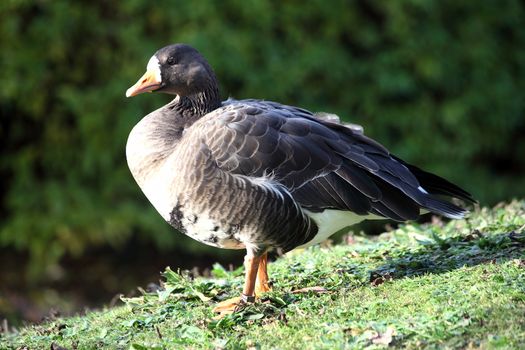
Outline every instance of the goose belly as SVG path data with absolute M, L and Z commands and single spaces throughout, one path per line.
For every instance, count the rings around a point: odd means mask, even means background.
M 374 215 L 360 215 L 347 211 L 327 209 L 321 212 L 312 212 L 303 208 L 304 213 L 318 225 L 318 233 L 312 240 L 296 248 L 303 248 L 317 244 L 327 239 L 335 233 L 345 228 L 369 219 L 382 219 L 381 217 Z
M 184 191 L 179 191 L 172 181 L 168 181 L 160 172 L 157 176 L 152 176 L 144 184 L 142 188 L 145 195 L 161 216 L 172 226 L 189 237 L 202 243 L 216 247 L 230 249 L 241 249 L 245 247 L 239 238 L 240 233 L 238 227 L 226 224 L 213 215 L 211 215 L 201 208 L 195 208 L 191 206 L 182 204 L 185 202 L 180 200 L 185 197 Z
M 246 245 L 242 242 L 241 233 L 238 226 L 226 224 L 220 220 L 205 212 L 193 210 L 177 205 L 172 210 L 168 223 L 189 237 L 202 243 L 219 248 L 232 249 L 244 249 Z

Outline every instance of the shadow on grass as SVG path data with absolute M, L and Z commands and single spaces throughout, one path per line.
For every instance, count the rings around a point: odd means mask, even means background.
M 370 282 L 376 286 L 388 280 L 431 274 L 445 273 L 464 266 L 473 266 L 486 263 L 501 263 L 509 260 L 520 259 L 524 265 L 523 256 L 525 249 L 525 232 L 510 232 L 494 234 L 487 236 L 475 230 L 472 234 L 462 237 L 454 237 L 442 239 L 435 235 L 434 242 L 422 242 L 423 249 L 416 252 L 393 251 L 387 254 L 386 263 L 378 268 L 370 271 Z

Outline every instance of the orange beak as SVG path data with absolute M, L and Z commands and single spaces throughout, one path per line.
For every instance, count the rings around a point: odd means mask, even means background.
M 135 84 L 126 91 L 126 97 L 130 97 L 146 92 L 151 92 L 160 88 L 162 83 L 157 78 L 158 74 L 154 71 L 148 70 Z

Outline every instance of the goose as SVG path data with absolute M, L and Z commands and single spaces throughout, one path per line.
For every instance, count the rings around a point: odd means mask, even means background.
M 278 248 L 285 252 L 319 243 L 338 231 L 367 219 L 391 219 L 400 222 L 417 219 L 421 213 L 430 212 L 454 219 L 464 218 L 469 211 L 450 202 L 450 198 L 475 202 L 469 193 L 448 181 L 408 163 L 393 155 L 383 146 L 365 135 L 362 128 L 353 124 L 346 125 L 327 113 L 313 113 L 305 109 L 270 101 L 251 99 L 221 101 L 216 75 L 204 57 L 194 48 L 186 44 L 173 44 L 160 49 L 149 59 L 145 74 L 125 92 L 127 97 L 153 91 L 174 95 L 172 101 L 142 118 L 130 132 L 126 147 L 127 162 L 132 175 L 144 194 L 166 222 L 179 231 L 204 244 L 225 249 L 245 249 L 245 278 L 241 296 L 218 303 L 214 311 L 222 315 L 233 312 L 241 306 L 255 301 L 255 296 L 271 290 L 267 269 L 267 254 L 269 250 Z

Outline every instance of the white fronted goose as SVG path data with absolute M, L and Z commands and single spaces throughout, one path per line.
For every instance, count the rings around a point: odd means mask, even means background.
M 345 126 L 331 115 L 315 114 L 303 109 L 268 101 L 230 99 L 221 103 L 216 77 L 210 66 L 197 50 L 185 44 L 176 44 L 159 49 L 147 64 L 147 72 L 125 94 L 129 97 L 145 92 L 155 91 L 175 95 L 174 100 L 143 118 L 130 133 L 126 149 L 128 165 L 136 181 L 152 204 L 168 223 L 181 232 L 205 244 L 226 249 L 246 249 L 245 267 L 246 271 L 244 288 L 241 297 L 220 303 L 215 310 L 224 313 L 232 312 L 238 304 L 253 301 L 256 294 L 269 290 L 266 268 L 266 254 L 269 249 L 280 248 L 285 252 L 320 242 L 341 229 L 367 219 L 389 218 L 398 221 L 414 220 L 423 212 L 431 212 L 451 218 L 463 218 L 467 211 L 443 199 L 441 195 L 474 201 L 470 194 L 444 179 L 415 167 L 394 156 L 383 146 L 364 135 L 358 125 Z

